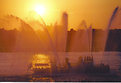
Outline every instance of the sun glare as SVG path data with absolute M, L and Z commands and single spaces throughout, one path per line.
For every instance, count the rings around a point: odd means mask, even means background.
M 34 11 L 35 9 L 35 12 L 39 14 L 41 16 L 43 16 L 45 14 L 45 10 L 46 10 L 44 6 L 42 5 L 36 5 Z

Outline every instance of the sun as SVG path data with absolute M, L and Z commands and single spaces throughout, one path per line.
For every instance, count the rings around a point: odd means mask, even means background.
M 45 14 L 45 10 L 46 10 L 45 6 L 41 5 L 36 5 L 34 9 L 36 13 L 40 15 L 41 16 L 43 16 Z

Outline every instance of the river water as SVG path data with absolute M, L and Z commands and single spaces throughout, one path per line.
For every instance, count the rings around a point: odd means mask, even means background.
M 111 71 L 115 71 L 116 73 L 121 74 L 121 52 L 104 52 L 106 53 L 100 52 L 94 52 L 91 54 L 92 53 L 82 52 L 84 53 L 75 52 L 77 53 L 73 52 L 67 52 L 69 53 L 60 52 L 59 51 L 58 56 L 54 56 L 54 54 L 50 52 L 48 53 L 0 53 L 0 76 L 18 76 L 27 75 L 31 73 L 30 68 L 29 70 L 29 65 L 34 61 L 35 57 L 35 56 L 39 56 L 41 58 L 44 56 L 48 57 L 50 61 L 51 64 L 53 64 L 53 63 L 59 66 L 63 67 L 63 66 L 65 63 L 65 59 L 67 56 L 72 67 L 76 66 L 76 65 L 78 62 L 80 56 L 83 57 L 87 56 L 91 56 L 92 55 L 94 60 L 94 64 L 98 64 L 103 63 L 106 65 L 109 65 L 111 69 Z M 46 61 L 45 62 L 46 64 Z

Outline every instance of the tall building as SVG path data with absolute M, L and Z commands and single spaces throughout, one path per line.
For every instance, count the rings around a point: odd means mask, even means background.
M 65 52 L 66 51 L 66 47 L 67 43 L 66 45 L 67 41 L 67 34 L 68 30 L 67 32 L 68 28 L 68 14 L 65 12 L 62 14 L 61 25 L 55 28 L 55 33 L 56 31 L 55 37 L 56 35 L 55 39 L 56 43 L 56 47 L 57 51 L 61 52 Z
M 68 29 L 68 15 L 65 11 L 62 16 L 62 26 L 66 29 Z

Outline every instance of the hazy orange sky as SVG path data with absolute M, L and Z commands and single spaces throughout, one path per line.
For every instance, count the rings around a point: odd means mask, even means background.
M 33 8 L 37 5 L 44 5 L 44 6 L 46 9 L 45 13 L 42 17 L 47 24 L 53 23 L 60 18 L 62 11 L 67 11 L 69 15 L 69 27 L 76 27 L 80 24 L 82 20 L 85 20 L 89 26 L 91 24 L 94 26 L 92 27 L 101 28 L 105 28 L 107 25 L 111 15 L 116 6 L 121 6 L 121 0 L 0 0 L 0 9 L 1 15 L 6 14 L 12 14 L 17 16 L 23 19 L 24 19 L 29 16 L 32 11 L 34 11 Z

